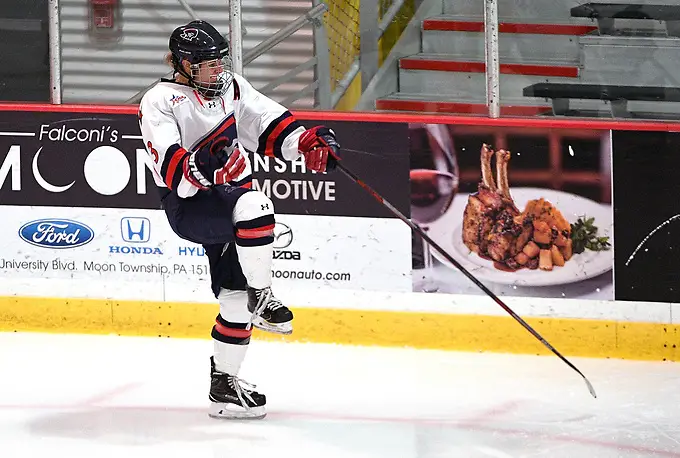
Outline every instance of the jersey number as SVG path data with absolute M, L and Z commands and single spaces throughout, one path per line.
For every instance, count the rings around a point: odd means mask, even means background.
M 155 163 L 158 163 L 159 159 L 159 155 L 156 149 L 154 148 L 153 147 L 151 141 L 148 141 L 147 144 L 149 151 L 152 155 Z

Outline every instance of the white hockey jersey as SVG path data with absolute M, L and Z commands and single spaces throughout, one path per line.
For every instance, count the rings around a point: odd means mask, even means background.
M 299 137 L 305 130 L 286 108 L 255 90 L 243 77 L 235 74 L 233 82 L 228 90 L 223 96 L 207 101 L 192 87 L 167 80 L 162 80 L 146 93 L 141 101 L 138 116 L 144 143 L 154 162 L 154 175 L 157 185 L 176 191 L 180 198 L 194 196 L 200 190 L 186 179 L 185 158 L 192 152 L 202 148 L 209 148 L 216 139 L 227 139 L 227 152 L 233 151 L 238 146 L 244 154 L 247 164 L 243 173 L 229 184 L 236 186 L 246 186 L 251 182 L 252 167 L 245 151 L 288 160 L 296 160 L 300 155 L 298 148 Z

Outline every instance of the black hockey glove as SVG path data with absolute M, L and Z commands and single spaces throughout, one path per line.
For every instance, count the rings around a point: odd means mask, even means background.
M 188 165 L 189 173 L 200 186 L 193 182 L 191 182 L 199 188 L 206 189 L 212 185 L 223 185 L 238 178 L 246 168 L 246 162 L 244 156 L 238 148 L 234 149 L 228 156 L 223 149 L 227 142 L 217 138 L 209 147 L 205 147 L 191 154 L 188 159 Z

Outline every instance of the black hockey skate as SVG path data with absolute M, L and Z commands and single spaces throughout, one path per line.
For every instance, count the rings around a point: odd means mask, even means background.
M 247 286 L 248 303 L 248 307 L 253 316 L 252 325 L 265 331 L 282 334 L 292 334 L 292 325 L 293 313 L 278 299 L 273 294 L 270 287 L 262 289 L 255 289 Z
M 209 416 L 214 418 L 225 419 L 260 419 L 266 417 L 266 396 L 255 391 L 255 386 L 247 383 L 234 376 L 216 371 L 213 357 L 211 357 L 211 383 L 209 397 L 211 404 L 209 411 Z

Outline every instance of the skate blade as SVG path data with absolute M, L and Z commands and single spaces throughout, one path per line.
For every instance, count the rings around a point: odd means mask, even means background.
M 266 418 L 266 411 L 265 406 L 255 407 L 248 409 L 244 409 L 232 404 L 222 403 L 211 403 L 208 414 L 210 418 L 230 420 L 254 420 Z
M 286 335 L 290 335 L 293 331 L 292 324 L 290 321 L 285 323 L 275 324 L 270 323 L 260 317 L 253 320 L 253 326 L 261 330 L 268 332 Z

